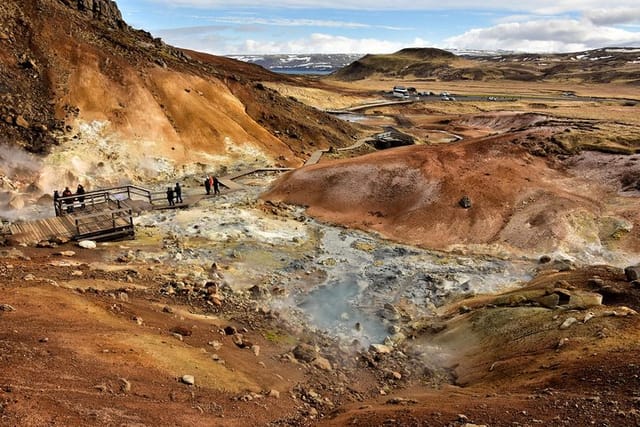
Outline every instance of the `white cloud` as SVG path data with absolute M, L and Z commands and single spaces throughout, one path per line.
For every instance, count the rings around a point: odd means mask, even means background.
M 228 54 L 277 54 L 300 53 L 390 53 L 401 49 L 408 46 L 406 43 L 367 38 L 358 39 L 354 39 L 342 36 L 315 33 L 306 38 L 282 42 L 247 40 L 242 43 L 229 48 Z M 414 39 L 411 46 L 429 46 L 428 42 L 421 39 Z
M 478 29 L 472 29 L 460 35 L 446 39 L 445 43 L 447 47 L 490 50 L 508 50 L 532 52 L 569 52 L 597 48 L 605 46 L 640 46 L 640 33 L 603 26 L 597 26 L 587 20 L 555 19 L 557 20 L 542 20 L 526 22 L 516 22 L 499 24 L 493 27 Z
M 511 0 L 487 0 L 480 2 L 476 0 L 450 0 L 444 4 L 441 0 L 396 0 L 392 2 L 385 0 L 368 0 L 365 5 L 361 0 L 270 0 L 268 4 L 269 8 L 277 8 L 281 7 L 294 8 L 373 10 L 412 10 L 416 11 L 449 9 L 454 10 L 498 10 L 515 11 L 538 14 L 556 14 L 566 12 L 597 9 L 602 7 L 602 0 L 538 0 L 534 2 L 515 2 Z M 253 7 L 260 8 L 267 6 L 262 0 L 236 0 L 231 4 L 226 0 L 152 0 L 156 3 L 174 6 L 183 6 L 205 8 Z M 621 8 L 638 9 L 637 0 L 610 0 L 607 4 L 609 8 Z
M 640 7 L 636 7 L 634 8 L 624 8 L 602 9 L 589 10 L 584 13 L 584 16 L 596 25 L 610 25 L 634 23 L 640 22 Z
M 356 22 L 328 20 L 304 19 L 296 19 L 274 18 L 269 19 L 252 17 L 221 17 L 219 18 L 213 18 L 212 21 L 221 23 L 232 24 L 255 25 L 282 26 L 290 26 L 294 27 L 298 26 L 307 27 L 320 27 L 343 28 L 354 29 L 377 28 L 399 31 L 408 30 L 412 28 L 388 26 L 374 25 Z

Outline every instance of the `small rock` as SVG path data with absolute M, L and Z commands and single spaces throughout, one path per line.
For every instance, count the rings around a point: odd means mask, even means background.
M 15 124 L 20 127 L 23 128 L 28 129 L 30 126 L 29 122 L 21 115 L 18 115 L 15 120 Z
M 194 376 L 190 375 L 183 375 L 181 378 L 181 382 L 188 385 L 193 385 L 195 384 L 195 380 Z
M 108 387 L 104 384 L 97 384 L 99 385 L 95 385 L 93 388 L 103 393 L 107 391 L 108 389 Z
M 27 281 L 31 281 L 36 280 L 36 279 L 35 275 L 31 274 L 28 274 L 23 277 L 23 280 Z
M 327 371 L 331 371 L 332 370 L 332 366 L 328 359 L 319 356 L 314 359 L 311 363 L 311 365 L 321 370 Z
M 184 337 L 187 337 L 192 335 L 192 330 L 187 327 L 179 325 L 178 326 L 174 326 L 170 331 L 174 333 L 178 334 Z
M 560 329 L 567 329 L 572 325 L 577 322 L 577 319 L 573 317 L 569 317 L 560 325 Z
M 466 195 L 464 195 L 458 202 L 461 207 L 465 209 L 468 209 L 472 206 L 470 198 Z
M 399 320 L 401 318 L 401 314 L 397 308 L 393 305 L 389 303 L 385 303 L 383 308 L 382 317 L 388 320 L 395 321 L 395 320 Z
M 260 352 L 260 346 L 258 345 L 253 345 L 252 344 L 251 349 L 255 356 L 259 356 Z
M 459 313 L 462 314 L 467 313 L 472 311 L 473 310 L 469 307 L 465 305 L 463 305 L 459 307 Z
M 8 312 L 15 311 L 15 308 L 12 306 L 8 304 L 0 304 L 0 311 L 4 312 Z
M 63 251 L 55 253 L 54 255 L 61 256 L 71 257 L 75 256 L 76 252 L 75 251 L 67 250 L 65 251 Z
M 131 389 L 131 385 L 129 381 L 127 379 L 123 378 L 119 378 L 120 388 L 121 391 L 125 393 L 129 392 Z
M 172 308 L 168 306 L 164 306 L 162 310 L 162 311 L 166 313 L 171 313 L 169 314 L 173 313 L 173 309 Z
M 75 270 L 71 272 L 71 276 L 77 277 L 85 275 L 84 274 L 84 272 L 80 270 Z
M 256 299 L 265 298 L 269 296 L 269 290 L 265 287 L 257 284 L 248 289 L 254 299 Z
M 142 325 L 143 324 L 143 320 L 142 318 L 138 316 L 134 316 L 133 319 L 138 325 Z
M 78 242 L 78 246 L 87 249 L 95 249 L 97 246 L 95 241 L 87 240 L 83 240 Z
M 540 264 L 545 264 L 551 262 L 551 257 L 548 255 L 542 255 L 538 260 Z
M 565 345 L 569 340 L 569 339 L 565 337 L 560 339 L 556 346 L 556 349 L 559 349 Z
M 377 354 L 388 354 L 392 352 L 392 348 L 386 345 L 380 344 L 371 344 L 369 348 L 369 351 Z
M 394 380 L 401 380 L 402 378 L 402 374 L 396 371 L 387 371 L 386 374 L 387 378 Z
M 219 341 L 216 340 L 208 342 L 208 345 L 212 346 L 215 351 L 219 350 L 222 346 L 223 344 Z
M 119 292 L 118 295 L 118 299 L 123 302 L 128 302 L 129 300 L 128 294 L 125 292 Z
M 271 389 L 268 394 L 268 397 L 270 397 L 274 398 L 279 399 L 280 395 L 280 392 L 274 389 Z
M 224 328 L 224 331 L 225 335 L 233 335 L 237 334 L 237 329 L 233 326 L 228 326 Z
M 586 312 L 584 319 L 583 318 L 583 323 L 585 323 L 594 317 L 595 317 L 594 313 L 590 312 L 588 312 L 587 314 Z
M 232 336 L 232 341 L 234 344 L 240 348 L 244 348 L 247 346 L 243 339 L 243 335 L 241 334 L 236 334 Z

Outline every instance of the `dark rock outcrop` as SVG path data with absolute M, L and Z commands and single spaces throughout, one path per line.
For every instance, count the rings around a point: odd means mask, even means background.
M 116 27 L 121 28 L 127 27 L 125 23 L 115 1 L 111 0 L 59 0 L 65 5 L 79 11 L 93 19 L 99 20 Z

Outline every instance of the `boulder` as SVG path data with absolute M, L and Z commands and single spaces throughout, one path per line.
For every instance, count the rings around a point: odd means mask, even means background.
M 583 292 L 575 292 L 571 294 L 569 301 L 569 306 L 573 308 L 582 309 L 590 308 L 590 307 L 602 305 L 603 296 L 599 293 Z
M 631 282 L 634 281 L 639 280 L 640 276 L 640 266 L 628 266 L 630 267 L 626 267 L 624 271 L 626 276 L 627 280 Z
M 317 356 L 317 351 L 315 347 L 305 343 L 301 343 L 294 348 L 292 352 L 295 358 L 302 361 L 307 362 L 307 363 L 313 361 Z
M 87 249 L 95 249 L 97 246 L 95 241 L 87 240 L 83 240 L 78 242 L 78 246 Z
M 543 296 L 533 300 L 542 306 L 548 308 L 554 308 L 558 306 L 560 300 L 560 296 L 556 293 L 551 294 Z
M 323 357 L 318 356 L 311 363 L 311 365 L 321 370 L 327 371 L 331 371 L 332 370 L 332 366 L 329 360 Z

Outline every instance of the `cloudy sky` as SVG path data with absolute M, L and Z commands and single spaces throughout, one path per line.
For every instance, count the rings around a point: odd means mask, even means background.
M 126 21 L 134 27 L 144 29 L 172 45 L 217 54 L 336 53 L 390 53 L 405 47 L 428 47 L 539 52 L 571 52 L 609 46 L 640 47 L 640 4 L 638 0 L 539 0 L 527 2 L 515 2 L 511 0 L 395 0 L 271 0 L 116 0 Z

